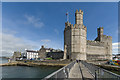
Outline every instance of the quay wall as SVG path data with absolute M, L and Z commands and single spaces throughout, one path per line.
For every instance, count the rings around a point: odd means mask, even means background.
M 45 61 L 41 62 L 43 61 L 35 62 L 26 62 L 26 63 L 23 61 L 17 61 L 9 63 L 0 64 L 0 66 L 62 66 L 60 67 L 68 65 L 70 62 L 71 61 L 62 61 L 50 62 L 46 61 L 45 63 Z

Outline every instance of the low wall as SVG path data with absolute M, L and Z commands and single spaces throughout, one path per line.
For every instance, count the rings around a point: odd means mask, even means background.
M 16 61 L 14 62 L 2 64 L 0 64 L 0 66 L 43 66 L 41 65 L 48 66 L 62 66 L 60 67 L 68 65 L 70 62 L 71 61 L 55 61 L 57 62 L 53 61 L 38 61 L 34 62 L 28 61 L 30 62 L 26 61 L 28 62 L 20 61 Z

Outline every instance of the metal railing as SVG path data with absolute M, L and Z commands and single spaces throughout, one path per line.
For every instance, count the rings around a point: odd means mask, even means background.
M 70 69 L 71 69 L 76 62 L 77 61 L 74 61 L 64 67 L 54 72 L 43 79 L 43 80 L 47 80 L 53 78 L 65 78 L 63 79 L 68 78 Z
M 120 75 L 118 75 L 107 70 L 106 70 L 94 65 L 95 64 L 88 63 L 84 61 L 81 61 L 83 65 L 84 63 L 85 67 L 87 67 L 89 71 L 95 78 L 95 80 L 107 80 L 105 79 L 110 80 L 120 80 Z

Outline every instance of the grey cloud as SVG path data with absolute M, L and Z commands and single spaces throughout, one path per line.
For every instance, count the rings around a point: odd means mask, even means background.
M 20 38 L 16 37 L 12 34 L 10 34 L 2 33 L 1 35 L 0 33 L 0 38 L 2 38 L 2 47 L 1 45 L 2 48 L 1 53 L 2 51 L 2 56 L 11 56 L 14 51 L 19 51 L 24 52 L 26 48 L 27 49 L 33 49 L 38 48 L 38 45 L 32 44 L 31 43 L 27 43 L 23 40 Z

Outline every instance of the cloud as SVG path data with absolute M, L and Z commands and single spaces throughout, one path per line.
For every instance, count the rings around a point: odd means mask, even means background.
M 2 29 L 2 32 L 4 33 L 11 34 L 15 34 L 19 32 L 15 31 L 14 31 L 7 28 Z
M 2 44 L 0 44 L 1 45 L 3 46 L 0 46 L 0 49 L 2 47 L 1 53 L 2 51 L 2 56 L 12 56 L 13 52 L 16 51 L 24 52 L 26 48 L 27 49 L 34 49 L 40 47 L 38 45 L 30 43 L 27 43 L 22 39 L 13 35 L 14 34 L 0 33 L 0 39 L 2 39 Z
M 44 23 L 39 19 L 41 18 L 37 18 L 34 16 L 26 15 L 24 16 L 27 20 L 27 24 L 33 25 L 34 26 L 38 28 L 40 28 L 44 26 Z
M 120 42 L 115 42 L 117 43 L 112 43 L 112 48 L 113 54 L 117 54 L 120 53 Z
M 113 50 L 114 49 L 120 49 L 120 42 L 115 42 L 117 43 L 112 43 Z
M 54 29 L 54 32 L 57 34 L 59 34 L 59 31 L 56 29 Z
M 52 40 L 46 39 L 42 40 L 40 41 L 42 42 L 46 42 L 44 43 L 49 42 Z

